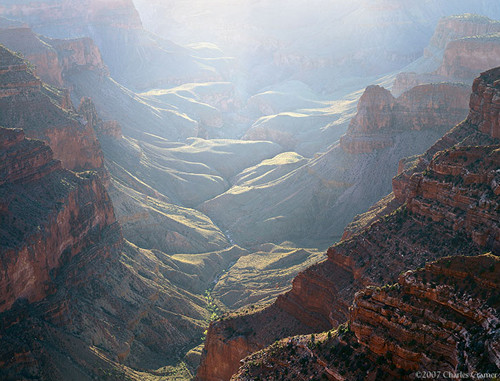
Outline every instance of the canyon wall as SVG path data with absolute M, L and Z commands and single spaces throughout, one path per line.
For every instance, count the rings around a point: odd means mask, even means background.
M 464 14 L 455 16 L 445 17 L 440 20 L 436 28 L 433 36 L 424 52 L 424 57 L 408 67 L 409 71 L 402 72 L 397 75 L 392 86 L 392 93 L 397 96 L 417 85 L 447 81 L 453 81 L 467 83 L 472 83 L 473 79 L 481 72 L 496 66 L 500 57 L 498 32 L 500 34 L 500 22 L 487 17 L 473 14 Z
M 346 153 L 354 154 L 367 153 L 394 145 L 393 134 L 404 131 L 434 129 L 438 130 L 453 126 L 465 118 L 467 114 L 470 91 L 466 85 L 442 83 L 438 84 L 418 85 L 395 99 L 389 91 L 379 86 L 368 86 L 358 102 L 356 117 L 352 119 L 346 134 L 340 138 L 340 145 Z
M 0 55 L 2 59 L 0 67 L 0 125 L 5 127 L 22 129 L 28 137 L 42 140 L 48 143 L 54 153 L 55 158 L 60 160 L 65 168 L 73 170 L 97 170 L 104 173 L 103 155 L 93 129 L 87 124 L 81 122 L 78 115 L 72 109 L 71 104 L 65 92 L 45 85 L 33 73 L 23 60 L 5 48 L 0 45 Z
M 70 260 L 85 248 L 93 244 L 94 239 L 108 226 L 116 222 L 111 202 L 101 183 L 95 176 L 81 177 L 63 169 L 60 162 L 53 159 L 53 154 L 49 147 L 41 141 L 26 139 L 22 131 L 2 128 L 0 132 L 0 139 L 2 143 L 0 175 L 2 212 L 2 278 L 0 284 L 2 299 L 1 311 L 8 310 L 17 299 L 23 298 L 33 302 L 43 299 L 50 292 L 53 272 Z
M 347 324 L 340 326 L 338 330 L 310 336 L 300 336 L 279 341 L 269 347 L 246 358 L 243 365 L 232 380 L 277 379 L 285 377 L 303 377 L 334 380 L 362 380 L 366 379 L 407 380 L 418 378 L 419 372 L 437 380 L 453 378 L 465 379 L 467 374 L 493 374 L 497 372 L 500 362 L 498 325 L 500 321 L 498 311 L 500 305 L 498 296 L 499 286 L 500 257 L 490 254 L 475 256 L 464 256 L 450 257 L 426 264 L 424 268 L 406 272 L 400 275 L 397 283 L 380 287 L 365 288 L 355 295 Z
M 494 67 L 498 64 L 498 60 L 500 56 L 500 33 L 468 37 L 452 41 L 447 44 L 441 66 L 437 70 L 435 73 L 446 78 L 470 82 L 476 76 L 478 72 Z
M 109 74 L 107 68 L 104 64 L 99 50 L 92 40 L 88 38 L 66 39 L 62 40 L 52 39 L 35 34 L 30 27 L 22 26 L 12 27 L 14 26 L 0 27 L 0 43 L 12 50 L 23 54 L 25 59 L 35 66 L 33 72 L 46 83 L 60 88 L 66 87 L 65 78 L 72 70 L 93 70 L 101 73 L 105 75 Z

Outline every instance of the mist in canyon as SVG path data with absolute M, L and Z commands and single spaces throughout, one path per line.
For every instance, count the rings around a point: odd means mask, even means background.
M 287 362 L 291 375 L 333 379 L 410 379 L 416 370 L 493 371 L 500 365 L 498 346 L 498 219 L 498 70 L 491 70 L 500 64 L 500 3 L 496 0 L 356 0 L 352 1 L 176 0 L 10 0 L 0 3 L 0 334 L 0 379 L 225 380 L 285 379 L 282 363 Z M 418 332 L 427 322 L 413 311 L 418 304 L 450 321 L 443 323 L 451 339 L 429 352 Z M 483 343 L 482 349 L 466 347 L 463 331 Z M 434 296 L 426 279 L 453 291 Z M 467 296 L 477 299 L 477 315 L 468 314 Z M 430 337 L 438 337 L 440 317 L 431 319 Z M 457 300 L 455 311 L 443 311 L 442 300 Z M 317 334 L 322 344 L 311 343 L 310 334 Z M 376 306 L 395 314 L 393 320 Z

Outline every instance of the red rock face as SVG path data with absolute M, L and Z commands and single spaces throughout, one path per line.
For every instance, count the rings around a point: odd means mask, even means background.
M 497 99 L 500 93 L 497 81 L 500 73 L 500 69 L 496 68 L 483 73 L 474 82 L 470 99 L 470 110 L 467 119 L 458 126 L 453 129 L 439 140 L 424 154 L 417 159 L 414 166 L 408 170 L 399 171 L 397 176 L 393 178 L 393 191 L 396 198 L 401 203 L 407 200 L 410 187 L 411 176 L 416 172 L 424 170 L 437 152 L 448 149 L 456 145 L 490 145 L 499 143 L 499 107 Z
M 106 379 L 112 371 L 121 379 L 123 366 L 155 370 L 186 347 L 193 347 L 204 330 L 204 315 L 198 300 L 188 292 L 171 284 L 162 274 L 164 265 L 148 251 L 142 250 L 124 241 L 114 215 L 112 204 L 99 177 L 89 172 L 77 174 L 62 168 L 60 161 L 54 160 L 49 146 L 38 140 L 25 139 L 23 131 L 0 128 L 0 320 L 2 340 L 0 347 L 0 379 L 18 379 L 25 377 L 40 379 L 73 379 L 75 373 L 86 379 Z
M 64 167 L 73 170 L 86 170 L 95 169 L 103 171 L 103 157 L 99 143 L 91 126 L 81 124 L 77 119 L 77 115 L 67 110 L 68 106 L 68 93 L 47 88 L 29 71 L 25 63 L 3 47 L 0 47 L 1 62 L 0 67 L 0 126 L 23 129 L 28 137 L 40 139 L 47 142 L 54 153 L 56 159 L 60 159 Z
M 57 51 L 58 55 L 59 64 L 63 73 L 73 70 L 79 70 L 83 69 L 96 71 L 101 73 L 104 75 L 109 75 L 108 70 L 103 62 L 99 49 L 90 38 L 81 38 L 77 39 L 57 40 L 51 40 L 49 41 L 52 47 Z
M 448 223 L 455 231 L 464 229 L 474 242 L 481 246 L 489 246 L 496 250 L 500 250 L 500 228 L 496 220 L 496 216 L 499 206 L 498 199 L 494 196 L 489 198 L 484 192 L 489 192 L 493 195 L 499 194 L 500 174 L 496 172 L 500 165 L 500 145 L 484 147 L 461 147 L 454 150 L 438 153 L 431 162 L 425 175 L 421 173 L 414 174 L 410 179 L 407 192 L 407 206 L 410 211 L 431 219 L 436 222 Z M 475 200 L 481 200 L 476 205 Z
M 16 56 L 10 51 L 0 46 L 0 99 L 23 94 L 30 94 L 38 92 L 41 88 L 41 84 L 40 80 L 29 73 L 28 70 L 27 65 L 20 57 Z
M 79 114 L 83 116 L 87 122 L 87 125 L 93 129 L 99 136 L 106 136 L 111 137 L 115 139 L 122 139 L 122 130 L 120 124 L 116 121 L 108 121 L 104 122 L 98 115 L 94 104 L 92 100 L 88 97 L 84 97 L 81 101 L 78 110 Z
M 479 131 L 499 140 L 500 138 L 500 82 L 497 80 L 500 70 L 498 68 L 485 73 L 479 78 L 474 81 L 473 88 L 473 92 L 470 103 L 471 108 L 468 119 L 471 124 L 478 126 Z
M 59 161 L 55 161 L 49 147 L 40 141 L 25 139 L 22 130 L 8 130 L 1 128 L 0 133 L 0 140 L 9 142 L 0 147 L 0 190 L 3 207 L 0 217 L 2 221 L 1 238 L 1 265 L 0 294 L 2 298 L 0 305 L 0 311 L 8 310 L 17 299 L 23 298 L 33 302 L 43 299 L 51 290 L 51 272 L 93 242 L 91 236 L 115 222 L 114 214 L 111 202 L 98 178 L 82 178 L 62 169 Z M 57 193 L 57 200 L 48 200 L 47 195 Z M 30 213 L 31 217 L 23 222 L 22 214 Z M 24 205 L 29 200 L 34 205 Z
M 446 17 L 440 20 L 437 26 L 428 48 L 424 51 L 424 55 L 427 56 L 431 55 L 431 49 L 444 49 L 449 42 L 469 36 L 476 36 L 496 33 L 500 32 L 500 22 L 495 21 L 483 16 L 464 15 L 458 16 Z
M 419 370 L 456 372 L 459 367 L 467 364 L 468 369 L 484 370 L 478 367 L 477 358 L 486 352 L 492 354 L 485 360 L 498 364 L 500 359 L 494 348 L 494 340 L 486 340 L 485 352 L 462 345 L 474 337 L 474 341 L 483 341 L 485 337 L 495 336 L 494 328 L 499 317 L 494 312 L 491 295 L 499 292 L 498 273 L 500 269 L 498 257 L 487 255 L 473 257 L 460 257 L 442 260 L 436 263 L 427 264 L 424 270 L 410 271 L 400 276 L 396 286 L 383 289 L 368 289 L 356 294 L 350 318 L 350 326 L 358 341 L 372 356 L 386 356 L 395 367 L 405 371 L 398 374 L 407 374 Z M 421 319 L 421 310 L 429 319 Z M 434 344 L 430 346 L 424 345 L 431 340 Z
M 63 87 L 62 71 L 59 62 L 57 52 L 42 41 L 34 34 L 30 28 L 26 27 L 11 27 L 0 29 L 0 43 L 6 47 L 14 51 L 21 52 L 25 57 L 29 61 L 36 65 L 36 73 L 46 82 L 59 87 Z
M 498 65 L 499 59 L 499 43 L 500 23 L 483 16 L 466 14 L 458 16 L 452 16 L 441 19 L 428 46 L 424 51 L 424 57 L 428 57 L 427 64 L 440 66 L 426 69 L 434 72 L 422 73 L 409 72 L 398 73 L 392 88 L 393 95 L 397 96 L 417 85 L 450 81 L 472 83 L 472 80 L 482 72 Z
M 107 68 L 104 64 L 99 50 L 90 38 L 69 39 L 65 40 L 50 39 L 46 38 L 43 40 L 29 28 L 25 27 L 11 27 L 9 28 L 0 29 L 0 43 L 12 50 L 23 54 L 25 58 L 35 66 L 35 73 L 45 82 L 54 86 L 61 87 L 65 87 L 64 78 L 69 72 L 76 70 L 92 70 L 107 75 L 109 74 Z
M 397 75 L 395 79 L 391 90 L 392 94 L 396 97 L 409 90 L 417 86 L 425 84 L 435 83 L 439 83 L 449 81 L 449 78 L 444 77 L 436 74 L 428 73 L 424 74 L 420 74 L 413 72 L 402 72 Z
M 396 106 L 396 100 L 389 91 L 378 85 L 373 85 L 366 88 L 358 103 L 356 116 L 351 120 L 350 128 L 353 132 L 362 133 L 368 133 L 383 129 L 391 128 L 394 124 L 394 109 Z
M 60 162 L 54 161 L 52 152 L 48 146 L 39 141 L 24 141 L 25 137 L 24 133 L 20 130 L 6 129 L 2 128 L 0 136 L 3 140 L 0 146 L 3 150 L 1 157 L 0 172 L 1 176 L 0 180 L 0 184 L 11 183 L 16 183 L 22 181 L 31 181 L 39 179 L 47 175 L 56 170 L 61 168 Z M 21 151 L 20 147 L 24 147 L 25 151 Z
M 498 65 L 500 54 L 500 34 L 493 35 L 465 38 L 450 42 L 446 47 L 442 64 L 436 72 L 439 75 L 449 78 L 461 80 L 472 80 L 478 73 L 489 69 Z
M 435 372 L 439 374 L 480 373 L 494 373 L 500 361 L 497 326 L 499 322 L 498 305 L 500 257 L 489 254 L 470 257 L 458 256 L 426 264 L 425 268 L 404 273 L 399 278 L 397 283 L 375 288 L 366 288 L 356 293 L 350 312 L 348 323 L 337 330 L 310 336 L 299 336 L 283 340 L 245 359 L 241 368 L 231 380 L 242 380 L 294 378 L 344 380 L 378 379 L 389 380 L 413 380 L 417 371 Z M 433 380 L 447 377 L 432 376 Z
M 340 144 L 345 152 L 353 154 L 367 153 L 393 145 L 392 136 L 398 132 L 414 130 L 437 129 L 443 129 L 452 127 L 466 116 L 470 91 L 466 86 L 455 84 L 437 84 L 419 85 L 404 93 L 397 99 L 393 97 L 389 91 L 379 86 L 368 86 L 358 103 L 358 112 L 351 122 L 347 133 L 341 137 Z

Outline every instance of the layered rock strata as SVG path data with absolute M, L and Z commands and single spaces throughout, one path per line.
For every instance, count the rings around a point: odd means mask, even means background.
M 37 76 L 50 85 L 58 87 L 66 87 L 65 78 L 73 72 L 77 70 L 92 70 L 108 76 L 108 69 L 104 64 L 99 50 L 90 38 L 64 39 L 65 40 L 52 39 L 37 35 L 28 27 L 24 26 L 12 27 L 0 27 L 0 43 L 12 50 L 23 54 L 26 60 L 35 66 L 34 70 Z
M 301 377 L 313 377 L 334 380 L 361 380 L 365 379 L 390 380 L 406 380 L 418 378 L 418 372 L 437 380 L 453 378 L 463 379 L 468 374 L 493 374 L 497 372 L 500 362 L 498 327 L 500 323 L 499 275 L 500 267 L 500 257 L 489 254 L 479 256 L 446 258 L 429 264 L 422 269 L 403 273 L 396 284 L 362 290 L 355 295 L 348 322 L 335 331 L 307 337 L 297 337 L 283 340 L 264 350 L 248 357 L 233 380 L 274 379 Z
M 477 73 L 497 65 L 500 55 L 500 32 L 493 34 L 468 37 L 453 41 L 447 44 L 441 66 L 437 69 L 436 74 L 450 79 L 461 80 L 469 82 L 476 77 Z
M 500 22 L 484 16 L 469 14 L 464 14 L 442 18 L 439 22 L 432 38 L 424 52 L 424 56 L 416 65 L 412 65 L 412 72 L 401 72 L 396 77 L 392 89 L 392 93 L 397 96 L 417 85 L 450 81 L 472 83 L 473 79 L 481 72 L 497 66 L 500 55 L 499 44 Z
M 470 92 L 469 88 L 463 85 L 442 83 L 416 86 L 395 99 L 388 90 L 376 85 L 367 87 L 358 104 L 358 110 L 356 116 L 352 119 L 347 133 L 340 138 L 340 145 L 346 153 L 354 154 L 367 153 L 388 147 L 393 145 L 393 134 L 404 131 L 449 128 L 465 118 L 468 108 L 468 103 Z
M 73 170 L 97 170 L 104 171 L 103 155 L 99 143 L 91 126 L 81 123 L 77 114 L 71 110 L 66 92 L 43 84 L 32 72 L 24 60 L 0 45 L 0 95 L 0 126 L 23 129 L 28 137 L 42 140 L 48 143 L 54 153 L 56 159 L 60 159 L 64 167 Z
M 470 109 L 468 117 L 461 123 L 447 133 L 433 145 L 423 154 L 412 158 L 404 159 L 400 162 L 398 174 L 392 181 L 393 189 L 395 197 L 401 203 L 406 200 L 411 176 L 416 172 L 424 171 L 427 166 L 437 152 L 445 150 L 455 146 L 494 145 L 500 143 L 499 114 L 499 106 L 497 98 L 500 90 L 497 80 L 500 73 L 500 68 L 495 68 L 484 73 L 474 81 L 470 101 Z
M 32 302 L 41 300 L 50 292 L 54 271 L 70 260 L 87 246 L 92 244 L 96 236 L 116 221 L 111 202 L 101 183 L 95 176 L 81 177 L 63 169 L 60 162 L 53 159 L 53 154 L 49 147 L 41 141 L 25 139 L 23 131 L 1 128 L 0 133 L 0 184 L 1 220 L 2 276 L 0 290 L 2 297 L 1 311 L 8 310 L 16 300 L 22 298 Z

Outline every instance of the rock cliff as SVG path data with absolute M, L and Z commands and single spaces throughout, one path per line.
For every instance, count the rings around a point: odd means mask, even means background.
M 0 311 L 8 310 L 16 300 L 23 298 L 31 302 L 42 300 L 51 290 L 52 273 L 92 243 L 94 239 L 108 226 L 113 224 L 115 220 L 112 204 L 99 180 L 95 176 L 81 177 L 63 169 L 60 162 L 55 160 L 49 147 L 41 141 L 25 139 L 23 131 L 2 128 L 0 132 L 1 152 L 0 182 L 1 186 L 2 222 L 1 236 L 2 248 L 2 274 L 1 287 L 2 303 Z
M 470 82 L 480 72 L 488 69 L 497 65 L 500 54 L 500 33 L 483 35 L 467 37 L 452 41 L 447 44 L 444 54 L 443 61 L 441 65 L 436 72 L 436 74 L 452 79 Z
M 413 167 L 409 181 L 397 183 L 402 187 L 396 196 L 404 205 L 391 213 L 370 221 L 371 225 L 329 249 L 327 260 L 304 271 L 295 278 L 291 291 L 279 297 L 274 304 L 254 314 L 248 314 L 215 322 L 210 327 L 202 362 L 198 375 L 199 380 L 227 380 L 239 367 L 239 362 L 220 357 L 220 353 L 247 353 L 270 344 L 276 339 L 264 332 L 276 332 L 277 338 L 298 334 L 324 331 L 345 322 L 349 317 L 349 307 L 357 291 L 371 285 L 381 285 L 395 282 L 402 271 L 421 267 L 427 262 L 449 255 L 477 255 L 487 250 L 498 252 L 498 215 L 497 179 L 499 141 L 479 130 L 495 113 L 493 94 L 498 94 L 495 83 L 500 77 L 500 69 L 494 69 L 481 75 L 476 81 L 471 99 L 471 111 L 467 120 L 454 128 L 443 139 L 448 145 L 439 142 L 426 153 L 431 159 L 420 169 Z M 436 147 L 449 148 L 459 142 L 462 146 L 430 155 L 442 150 Z M 483 129 L 491 130 L 490 124 Z M 223 368 L 215 364 L 224 364 Z M 234 331 L 227 327 L 235 327 Z M 388 198 L 387 203 L 394 199 Z
M 480 373 L 497 373 L 500 360 L 498 351 L 499 335 L 499 285 L 500 257 L 489 254 L 471 257 L 451 257 L 427 264 L 424 268 L 402 274 L 396 284 L 374 288 L 366 288 L 355 295 L 348 322 L 335 331 L 307 337 L 301 336 L 277 342 L 272 346 L 245 359 L 244 364 L 232 380 L 250 380 L 258 377 L 266 379 L 279 379 L 285 375 L 290 378 L 303 376 L 339 380 L 361 380 L 365 379 L 390 380 L 404 380 L 418 378 L 418 372 L 428 372 L 429 378 L 439 380 L 452 378 L 452 374 L 461 379 L 467 374 Z
M 122 139 L 122 130 L 120 124 L 116 121 L 104 121 L 99 117 L 94 104 L 91 98 L 86 97 L 82 98 L 80 104 L 78 108 L 78 113 L 84 117 L 88 124 L 98 135 L 102 135 L 114 138 L 115 139 Z
M 440 20 L 430 41 L 428 46 L 424 52 L 424 56 L 429 56 L 436 52 L 436 51 L 445 49 L 448 43 L 465 37 L 491 34 L 500 32 L 500 22 L 491 19 L 485 16 L 470 14 L 464 14 L 455 16 L 445 17 Z
M 424 52 L 424 57 L 408 67 L 411 71 L 399 73 L 396 77 L 392 89 L 392 93 L 397 96 L 417 85 L 447 81 L 454 81 L 468 83 L 472 83 L 473 79 L 481 72 L 496 66 L 499 60 L 498 33 L 500 33 L 500 22 L 487 17 L 471 14 L 463 14 L 455 16 L 445 17 L 440 20 L 430 41 Z
M 395 99 L 389 91 L 379 86 L 368 86 L 359 101 L 356 116 L 352 119 L 347 133 L 340 138 L 340 145 L 344 151 L 352 154 L 367 153 L 393 145 L 393 135 L 399 132 L 412 130 L 439 129 L 449 128 L 463 119 L 467 114 L 470 91 L 466 85 L 442 83 L 438 84 L 418 85 Z
M 67 39 L 63 40 L 52 39 L 35 34 L 30 27 L 20 26 L 14 27 L 10 26 L 0 27 L 0 43 L 11 50 L 22 53 L 26 59 L 35 66 L 35 74 L 45 82 L 53 86 L 60 87 L 66 87 L 65 78 L 71 71 L 84 69 L 97 71 L 104 75 L 108 74 L 107 68 L 102 61 L 100 51 L 90 38 Z
M 103 155 L 99 143 L 91 126 L 82 123 L 79 116 L 73 111 L 66 92 L 43 84 L 32 72 L 25 62 L 6 48 L 0 46 L 0 125 L 11 128 L 21 128 L 28 137 L 42 140 L 48 143 L 54 153 L 55 158 L 61 160 L 64 167 L 73 170 L 95 170 L 104 171 Z
M 397 176 L 393 178 L 393 189 L 395 197 L 399 202 L 404 202 L 406 199 L 411 176 L 416 172 L 423 171 L 437 152 L 448 149 L 454 146 L 482 146 L 498 144 L 499 140 L 498 115 L 498 101 L 495 94 L 498 94 L 499 90 L 497 78 L 500 74 L 500 68 L 495 68 L 484 73 L 474 81 L 470 101 L 470 110 L 467 118 L 461 123 L 447 133 L 424 153 L 424 154 L 400 161 L 400 169 Z

